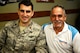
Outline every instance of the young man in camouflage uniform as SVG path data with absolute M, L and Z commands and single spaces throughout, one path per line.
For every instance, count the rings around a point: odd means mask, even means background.
M 19 7 L 18 11 L 19 19 L 17 20 L 12 21 L 8 22 L 5 26 L 0 32 L 0 52 L 3 53 L 48 53 L 47 50 L 46 44 L 45 37 L 40 31 L 41 31 L 41 26 L 31 20 L 31 16 L 32 17 L 34 13 L 33 8 L 33 3 L 32 5 L 31 1 L 23 0 L 23 1 L 19 3 Z

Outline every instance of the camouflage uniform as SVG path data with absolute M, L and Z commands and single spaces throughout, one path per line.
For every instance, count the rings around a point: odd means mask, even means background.
M 31 22 L 27 28 L 22 32 L 24 33 L 20 33 L 19 22 L 19 20 L 14 20 L 16 21 L 11 21 L 5 25 L 5 26 L 0 32 L 0 52 L 3 53 L 47 53 L 47 52 L 46 48 L 47 50 L 46 44 L 45 37 L 42 33 L 41 31 L 40 33 L 41 29 L 40 25 L 39 25 L 32 21 Z

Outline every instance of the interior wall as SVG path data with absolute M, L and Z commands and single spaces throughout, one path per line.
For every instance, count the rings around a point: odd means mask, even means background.
M 39 3 L 35 1 L 37 0 L 31 0 L 33 3 L 34 7 L 34 11 L 50 11 L 53 6 L 56 5 L 61 5 L 65 7 L 65 9 L 75 9 L 79 8 L 79 6 L 78 1 L 80 0 L 70 0 L 72 1 L 68 0 L 54 0 L 54 2 L 52 3 Z M 0 13 L 12 13 L 17 12 L 18 5 L 18 1 L 17 3 L 11 3 L 4 6 L 0 6 Z M 50 22 L 49 16 L 45 17 L 33 18 L 33 20 L 41 25 L 44 25 L 42 24 Z M 67 17 L 68 17 L 66 22 L 74 26 L 75 24 L 74 25 L 75 21 L 75 20 L 78 14 L 68 14 Z M 2 28 L 6 22 L 7 21 L 3 22 L 0 22 L 0 28 Z M 6 17 L 5 18 L 6 20 Z M 44 20 L 45 20 L 45 21 L 44 22 Z M 72 20 L 72 21 L 71 22 L 71 20 Z

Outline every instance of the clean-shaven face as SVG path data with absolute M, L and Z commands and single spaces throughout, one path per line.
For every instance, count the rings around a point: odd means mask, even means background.
M 20 21 L 20 22 L 24 23 L 28 23 L 33 15 L 35 13 L 32 11 L 32 7 L 31 6 L 27 6 L 23 4 L 21 4 L 19 9 L 18 12 L 19 17 Z

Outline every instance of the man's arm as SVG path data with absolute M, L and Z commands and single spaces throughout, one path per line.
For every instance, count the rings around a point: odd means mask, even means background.
M 80 33 L 77 33 L 74 38 L 73 41 L 73 49 L 74 53 L 80 53 Z
M 46 37 L 43 31 L 41 29 L 41 31 L 37 39 L 36 49 L 35 47 L 36 50 L 36 53 L 48 53 L 48 49 L 46 41 Z
M 5 44 L 6 39 L 5 41 L 6 38 L 6 29 L 1 29 L 0 32 L 0 51 Z

